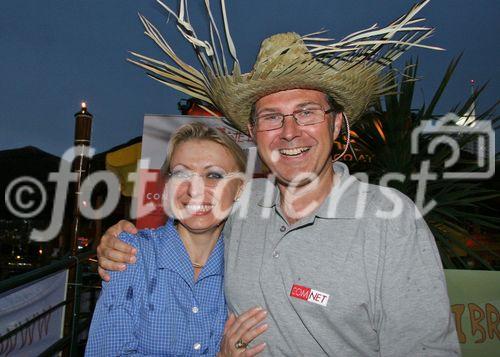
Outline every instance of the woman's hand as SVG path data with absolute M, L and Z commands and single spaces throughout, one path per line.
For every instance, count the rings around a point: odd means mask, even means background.
M 133 234 L 137 233 L 136 227 L 131 223 L 122 219 L 121 221 L 109 228 L 101 238 L 100 242 L 97 248 L 97 253 L 99 265 L 98 272 L 102 279 L 106 281 L 111 279 L 105 270 L 120 271 L 127 269 L 125 263 L 135 263 L 137 250 L 133 247 L 121 241 L 117 236 L 124 231 Z
M 237 317 L 231 313 L 225 325 L 224 331 L 219 354 L 216 356 L 221 357 L 242 356 L 247 357 L 256 355 L 263 351 L 266 345 L 265 343 L 261 343 L 255 346 L 247 346 L 258 336 L 267 330 L 268 326 L 267 324 L 259 324 L 267 317 L 267 313 L 268 312 L 259 307 L 257 307 L 249 310 Z

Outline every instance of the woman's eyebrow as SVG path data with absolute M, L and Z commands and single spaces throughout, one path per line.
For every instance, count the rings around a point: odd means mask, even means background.
M 177 164 L 173 166 L 171 170 L 178 168 L 190 169 L 189 165 L 179 164 Z
M 220 166 L 216 165 L 208 164 L 210 165 L 207 165 L 203 168 L 206 169 L 219 169 L 223 171 L 228 171 L 226 170 Z

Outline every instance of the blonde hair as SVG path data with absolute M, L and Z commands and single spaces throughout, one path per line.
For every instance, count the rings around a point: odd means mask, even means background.
M 221 145 L 227 149 L 233 157 L 240 172 L 245 172 L 246 166 L 246 155 L 242 148 L 237 144 L 226 134 L 220 130 L 208 126 L 202 123 L 197 122 L 186 124 L 177 129 L 176 131 L 170 139 L 167 150 L 167 155 L 161 169 L 161 176 L 166 177 L 170 171 L 170 165 L 173 154 L 179 144 L 192 140 L 202 140 L 211 141 Z

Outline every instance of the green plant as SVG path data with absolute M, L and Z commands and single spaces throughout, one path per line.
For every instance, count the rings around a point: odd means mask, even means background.
M 405 179 L 389 181 L 389 185 L 399 190 L 414 200 L 418 190 L 418 181 L 412 178 L 412 174 L 417 174 L 428 164 L 428 172 L 436 174 L 436 179 L 427 181 L 424 202 L 434 199 L 438 204 L 425 215 L 425 219 L 436 239 L 443 263 L 446 268 L 468 268 L 468 262 L 462 258 L 464 252 L 479 263 L 483 268 L 495 269 L 478 254 L 467 246 L 466 241 L 472 239 L 471 231 L 486 230 L 494 232 L 500 231 L 500 221 L 498 209 L 494 207 L 496 201 L 500 197 L 500 193 L 488 186 L 491 181 L 466 179 L 442 179 L 445 169 L 445 161 L 449 159 L 453 149 L 448 145 L 438 145 L 432 155 L 424 149 L 413 155 L 411 149 L 412 132 L 426 120 L 438 119 L 435 110 L 459 62 L 461 55 L 452 60 L 446 71 L 442 80 L 429 105 L 413 110 L 412 105 L 417 75 L 418 61 L 408 61 L 400 79 L 393 77 L 394 93 L 386 95 L 373 105 L 372 109 L 351 129 L 353 153 L 362 153 L 370 162 L 355 161 L 350 165 L 353 172 L 364 172 L 368 174 L 370 182 L 378 183 L 385 173 L 401 173 Z M 473 116 L 470 109 L 487 85 L 483 85 L 470 96 L 463 104 L 449 110 L 459 117 L 468 117 L 469 125 L 485 120 L 490 120 L 494 128 L 498 126 L 499 117 L 494 114 L 498 101 L 483 113 Z M 473 161 L 473 157 L 463 150 L 475 135 L 456 134 L 453 138 L 461 149 L 460 159 L 452 167 L 445 170 L 469 172 L 477 166 Z M 419 136 L 419 148 L 427 148 L 435 136 L 430 133 Z M 498 165 L 498 154 L 494 158 Z M 497 253 L 489 251 L 497 257 Z

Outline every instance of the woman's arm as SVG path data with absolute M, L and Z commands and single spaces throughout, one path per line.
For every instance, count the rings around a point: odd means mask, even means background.
M 104 288 L 95 309 L 89 333 L 86 349 L 85 356 L 118 356 L 124 354 L 136 352 L 137 347 L 137 343 L 133 333 L 133 316 L 129 310 L 124 305 L 114 306 L 109 303 L 109 298 L 106 290 Z
M 85 355 L 88 356 L 108 356 L 137 355 L 138 343 L 134 331 L 136 324 L 137 314 L 142 295 L 143 287 L 143 281 L 140 277 L 144 274 L 144 270 L 142 260 L 138 257 L 137 263 L 129 266 L 127 270 L 123 272 L 111 272 L 112 278 L 111 282 L 102 282 L 102 290 L 94 312 L 89 334 Z M 122 233 L 119 238 L 137 248 L 136 241 L 142 238 L 126 233 Z

